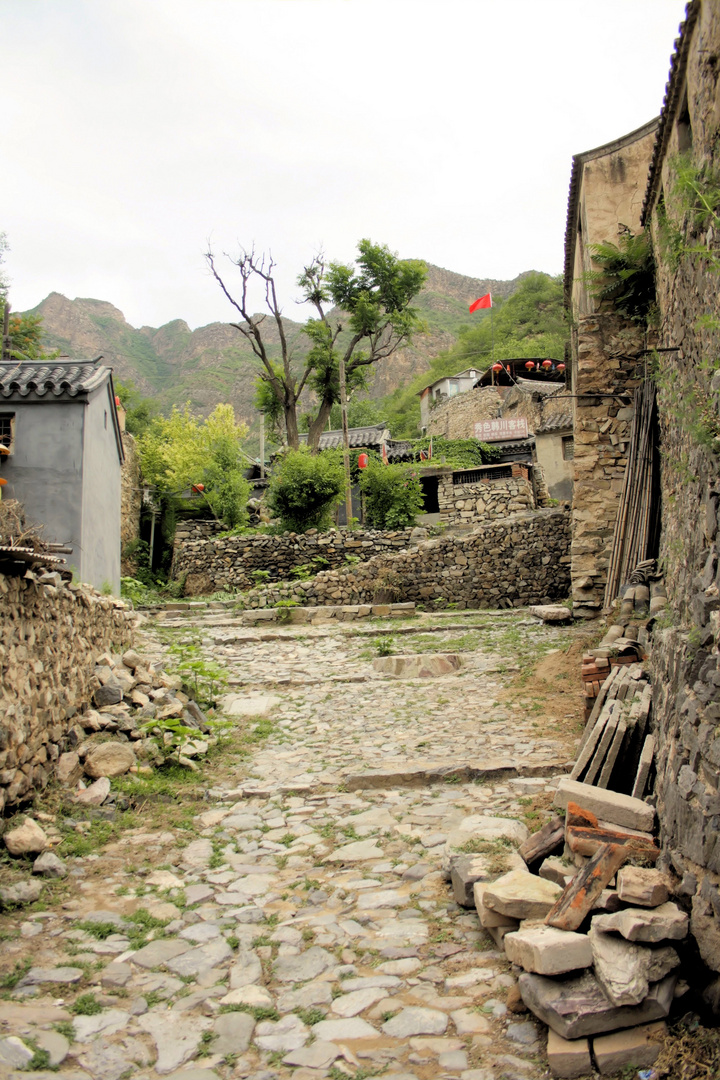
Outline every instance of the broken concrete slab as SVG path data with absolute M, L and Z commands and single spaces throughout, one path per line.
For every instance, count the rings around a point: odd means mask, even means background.
M 600 932 L 619 932 L 625 940 L 650 944 L 670 940 L 681 940 L 687 936 L 689 925 L 689 917 L 674 903 L 670 901 L 654 909 L 638 908 L 627 908 L 614 913 L 594 916 L 591 925 Z
M 559 783 L 553 804 L 564 809 L 569 801 L 577 802 L 581 807 L 595 813 L 597 817 L 621 827 L 625 826 L 647 832 L 652 832 L 655 821 L 655 809 L 640 799 L 564 778 Z
M 588 1039 L 566 1040 L 549 1027 L 548 1031 L 547 1052 L 548 1063 L 553 1077 L 566 1078 L 574 1078 L 587 1076 L 591 1071 L 590 1045 Z
M 676 977 L 672 974 L 651 986 L 648 996 L 640 1006 L 615 1006 L 609 1001 L 595 977 L 587 973 L 575 979 L 558 980 L 531 973 L 522 973 L 518 985 L 524 1002 L 531 1011 L 565 1039 L 573 1039 L 639 1025 L 666 1018 L 672 1003 Z
M 609 933 L 603 933 L 593 926 L 588 935 L 592 950 L 595 975 L 607 997 L 615 1006 L 640 1004 L 647 995 L 650 983 L 660 981 L 679 965 L 680 961 L 676 951 L 670 946 L 662 946 L 654 949 L 644 945 L 633 943 Z
M 620 900 L 631 905 L 655 908 L 667 902 L 670 894 L 668 879 L 658 870 L 632 866 L 625 866 L 618 872 L 617 883 L 617 889 Z
M 662 1048 L 662 1041 L 667 1031 L 667 1024 L 661 1021 L 595 1038 L 593 1045 L 593 1051 L 599 1072 L 604 1075 L 613 1074 L 630 1065 L 634 1069 L 643 1069 L 651 1067 L 657 1059 Z
M 504 875 L 488 885 L 483 894 L 483 905 L 493 911 L 505 916 L 519 920 L 545 917 L 555 904 L 562 890 L 557 884 L 524 871 L 515 870 Z
M 505 935 L 504 946 L 507 958 L 512 962 L 520 965 L 525 971 L 548 975 L 556 975 L 590 967 L 593 962 L 593 949 L 587 935 L 564 931 L 544 925 L 536 928 L 524 929 Z

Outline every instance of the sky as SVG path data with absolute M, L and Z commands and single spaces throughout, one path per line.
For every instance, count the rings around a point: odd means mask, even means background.
M 330 259 L 351 263 L 360 238 L 386 244 L 403 258 L 419 258 L 464 275 L 508 279 L 527 269 L 560 274 L 571 157 L 631 131 L 659 113 L 684 3 L 675 0 L 0 0 L 3 81 L 0 222 L 9 245 L 4 264 L 14 310 L 31 309 L 51 292 L 110 301 L 136 326 L 158 326 L 180 317 L 192 327 L 232 319 L 234 312 L 208 273 L 204 258 L 209 244 L 220 258 L 250 247 L 273 253 L 280 302 L 290 318 L 304 318 L 295 277 L 320 250 Z M 229 285 L 237 272 L 226 262 Z

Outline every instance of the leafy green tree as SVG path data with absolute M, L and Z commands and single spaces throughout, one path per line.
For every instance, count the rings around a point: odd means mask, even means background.
M 258 392 L 266 407 L 272 395 L 275 414 L 282 413 L 288 446 L 296 450 L 299 444 L 298 403 L 304 389 L 314 390 L 318 408 L 309 424 L 309 445 L 314 452 L 334 404 L 339 400 L 339 368 L 341 357 L 345 365 L 347 392 L 365 387 L 368 367 L 392 355 L 398 347 L 409 342 L 422 323 L 411 303 L 422 286 L 427 271 L 424 264 L 416 260 L 401 260 L 385 246 L 361 239 L 355 266 L 332 262 L 327 265 L 321 254 L 305 267 L 298 280 L 304 300 L 315 312 L 302 329 L 311 344 L 303 360 L 294 364 L 292 344 L 288 341 L 275 287 L 273 259 L 245 251 L 233 262 L 240 272 L 241 286 L 239 298 L 233 296 L 218 272 L 212 252 L 206 254 L 207 261 L 224 294 L 240 314 L 242 322 L 232 324 L 247 339 L 261 366 L 259 381 L 266 386 Z M 272 354 L 261 330 L 265 317 L 252 314 L 248 307 L 248 287 L 255 278 L 264 282 L 266 303 L 278 334 L 280 357 Z
M 141 435 L 146 431 L 157 412 L 157 405 L 152 399 L 144 398 L 131 379 L 125 382 L 114 380 L 114 387 L 123 407 L 126 411 L 125 427 L 128 432 L 136 437 Z
M 183 411 L 174 407 L 169 417 L 155 417 L 137 440 L 142 472 L 146 482 L 156 487 L 160 495 L 179 501 L 185 489 L 194 488 L 204 498 L 214 516 L 231 527 L 244 522 L 250 487 L 244 476 L 240 447 L 247 434 L 246 425 L 236 423 L 232 405 L 220 404 L 204 421 L 192 414 L 188 405 Z
M 308 447 L 301 446 L 298 450 L 288 450 L 275 465 L 270 482 L 267 495 L 268 506 L 288 531 L 305 532 L 310 528 L 325 529 L 331 525 L 333 507 L 342 500 L 345 488 L 345 479 L 342 456 L 338 451 L 327 451 L 313 456 Z
M 395 529 L 414 525 L 423 505 L 423 492 L 417 470 L 410 466 L 402 465 L 386 465 L 371 459 L 368 466 L 362 473 L 360 483 L 365 499 L 365 510 L 367 523 L 379 529 Z

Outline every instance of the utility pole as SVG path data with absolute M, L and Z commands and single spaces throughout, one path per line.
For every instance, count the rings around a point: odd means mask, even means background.
M 351 527 L 352 511 L 352 499 L 349 454 L 349 440 L 347 408 L 346 376 L 344 358 L 341 352 L 339 360 L 339 383 L 342 420 L 343 444 L 343 459 L 345 480 L 346 527 Z

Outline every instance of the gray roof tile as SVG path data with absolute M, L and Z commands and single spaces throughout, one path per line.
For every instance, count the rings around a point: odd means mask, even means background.
M 102 366 L 95 360 L 75 360 L 27 361 L 3 361 L 0 365 L 0 398 L 7 400 L 17 399 L 74 398 L 90 392 L 103 384 L 110 372 L 109 368 Z

